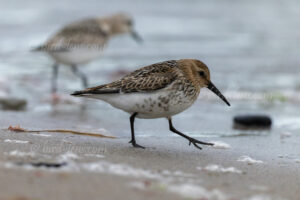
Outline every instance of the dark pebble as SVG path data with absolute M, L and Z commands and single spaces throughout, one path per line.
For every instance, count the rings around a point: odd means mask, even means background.
M 31 165 L 31 166 L 39 168 L 39 167 L 52 168 L 59 168 L 67 165 L 67 163 L 66 162 L 60 163 L 53 163 L 41 162 L 37 162 L 35 163 L 17 163 L 17 165 Z
M 272 120 L 269 116 L 265 115 L 240 115 L 234 117 L 234 128 L 237 129 L 270 129 L 272 124 Z
M 0 108 L 3 110 L 11 110 L 18 111 L 25 110 L 27 105 L 27 101 L 24 99 L 20 99 L 12 97 L 9 97 L 5 98 L 0 98 Z

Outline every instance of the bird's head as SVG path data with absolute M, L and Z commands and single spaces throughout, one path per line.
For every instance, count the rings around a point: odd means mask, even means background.
M 142 39 L 137 33 L 134 29 L 134 22 L 132 18 L 132 17 L 127 14 L 123 13 L 119 13 L 117 14 L 112 16 L 111 19 L 111 30 L 113 34 L 119 34 L 128 33 L 132 36 L 134 40 L 138 42 L 142 42 Z
M 210 78 L 210 72 L 208 67 L 202 62 L 198 60 L 192 59 L 187 59 L 185 60 L 181 60 L 181 63 L 185 63 L 184 66 L 189 69 L 189 74 L 195 83 L 201 88 L 205 87 L 212 91 L 213 92 L 219 97 L 229 106 L 231 105 L 223 95 L 216 87 L 212 82 Z

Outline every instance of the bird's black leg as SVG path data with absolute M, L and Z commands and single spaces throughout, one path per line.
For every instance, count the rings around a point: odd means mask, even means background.
M 74 74 L 81 78 L 83 87 L 86 88 L 88 87 L 88 81 L 87 77 L 83 72 L 79 71 L 76 65 L 72 65 L 72 70 Z
M 53 65 L 53 72 L 51 82 L 51 90 L 52 94 L 55 94 L 57 91 L 57 79 L 58 75 L 59 65 L 60 64 L 56 63 Z
M 138 113 L 133 113 L 130 118 L 131 134 L 131 141 L 130 139 L 129 143 L 132 143 L 133 147 L 139 148 L 143 148 L 143 149 L 146 147 L 141 146 L 136 143 L 134 131 L 134 122 L 135 118 Z
M 182 133 L 174 128 L 172 123 L 172 119 L 170 118 L 168 118 L 169 123 L 169 127 L 170 131 L 171 131 L 189 140 L 189 145 L 192 144 L 197 148 L 202 149 L 201 147 L 196 144 L 211 145 L 212 145 L 214 144 L 210 143 L 203 142 L 188 136 Z

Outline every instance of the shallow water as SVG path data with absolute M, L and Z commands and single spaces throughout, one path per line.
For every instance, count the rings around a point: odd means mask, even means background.
M 103 0 L 79 1 L 68 0 L 62 1 L 31 0 L 22 2 L 15 0 L 10 1 L 0 0 L 0 37 L 0 95 L 5 96 L 10 95 L 25 98 L 30 102 L 26 112 L 50 114 L 53 108 L 49 105 L 50 89 L 50 80 L 52 60 L 42 53 L 33 53 L 29 51 L 32 47 L 39 45 L 64 24 L 83 17 L 108 14 L 120 11 L 128 12 L 134 16 L 136 29 L 144 39 L 144 43 L 140 45 L 136 44 L 129 36 L 122 36 L 112 39 L 102 58 L 89 64 L 82 68 L 89 76 L 91 85 L 101 84 L 118 78 L 117 70 L 129 71 L 152 63 L 170 59 L 195 58 L 202 60 L 210 67 L 213 81 L 228 98 L 232 105 L 230 108 L 209 92 L 205 91 L 201 94 L 198 102 L 189 110 L 179 115 L 174 119 L 176 126 L 194 136 L 224 136 L 253 134 L 266 136 L 273 132 L 277 134 L 283 131 L 289 131 L 296 134 L 300 129 L 299 105 L 300 99 L 298 92 L 300 88 L 299 69 L 298 43 L 300 36 L 299 16 L 300 2 L 295 0 L 286 1 L 282 0 L 227 1 L 212 1 L 208 0 L 200 1 L 168 1 L 164 0 L 146 1 L 113 0 L 108 2 Z M 128 116 L 104 103 L 93 101 L 87 101 L 87 109 L 83 116 L 100 122 L 100 126 L 110 130 L 116 134 L 127 136 L 129 132 L 128 125 Z M 232 116 L 241 113 L 263 113 L 271 115 L 274 120 L 274 129 L 262 133 L 232 131 Z M 160 119 L 151 121 L 138 119 L 137 129 L 140 137 L 157 136 L 171 136 L 167 129 L 167 122 Z M 68 67 L 62 67 L 59 82 L 60 93 L 67 95 L 73 91 L 81 88 L 79 80 L 73 76 Z M 76 99 L 74 104 L 57 106 L 55 114 L 64 116 L 77 115 L 81 112 L 79 108 L 80 100 Z

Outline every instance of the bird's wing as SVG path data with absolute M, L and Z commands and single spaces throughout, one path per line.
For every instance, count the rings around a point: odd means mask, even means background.
M 159 63 L 148 66 L 135 71 L 121 79 L 117 81 L 108 84 L 102 85 L 84 90 L 75 92 L 73 95 L 96 94 L 103 94 L 124 93 L 147 92 L 151 92 L 159 90 L 165 88 L 175 81 L 177 77 L 178 73 L 178 69 L 175 61 L 167 61 L 165 62 Z
M 40 51 L 48 51 L 52 52 L 61 51 L 67 51 L 78 48 L 94 48 L 100 51 L 104 47 L 109 37 L 107 32 L 99 23 L 96 19 L 84 19 L 86 20 L 79 21 L 68 25 L 63 28 L 47 41 L 46 44 L 39 46 L 33 50 Z

